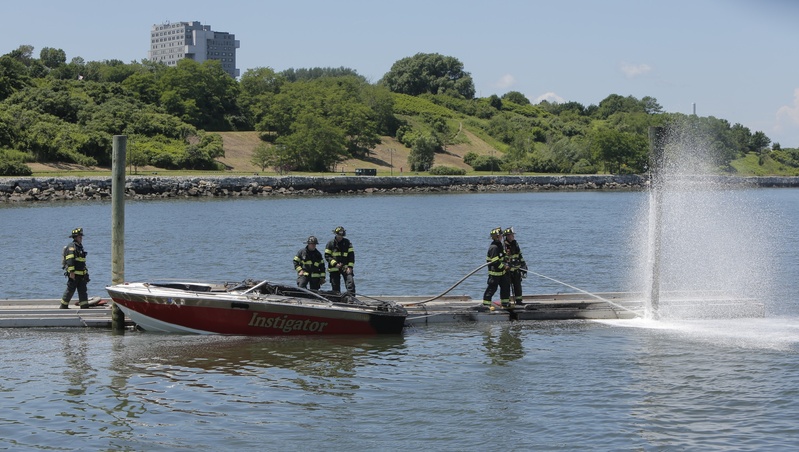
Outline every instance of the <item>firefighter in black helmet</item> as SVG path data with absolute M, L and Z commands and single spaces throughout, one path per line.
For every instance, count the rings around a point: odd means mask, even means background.
M 74 240 L 64 248 L 62 259 L 64 273 L 67 278 L 67 287 L 61 299 L 60 304 L 60 309 L 67 309 L 76 289 L 78 293 L 80 309 L 89 308 L 87 290 L 87 284 L 89 281 L 89 275 L 86 263 L 86 256 L 87 254 L 82 245 L 83 233 L 83 228 L 77 228 L 72 230 L 70 237 Z
M 332 290 L 336 292 L 341 292 L 341 279 L 343 276 L 347 292 L 352 295 L 355 295 L 354 271 L 355 257 L 353 246 L 349 239 L 346 238 L 346 231 L 343 227 L 339 226 L 332 231 L 336 235 L 327 244 L 324 252 L 326 260 L 328 264 L 328 268 Z
M 522 279 L 526 277 L 527 266 L 519 246 L 515 238 L 515 232 L 512 226 L 503 231 L 506 257 L 510 267 L 508 271 L 510 287 L 512 295 L 511 302 L 515 302 L 516 305 L 523 305 L 522 284 Z
M 308 288 L 309 283 L 312 290 L 318 290 L 325 279 L 325 262 L 321 252 L 317 249 L 318 239 L 314 236 L 309 236 L 306 242 L 306 246 L 299 250 L 293 260 L 294 267 L 297 274 L 297 286 L 304 288 Z
M 500 291 L 500 298 L 501 306 L 506 309 L 512 309 L 510 302 L 510 293 L 509 278 L 507 272 L 509 267 L 505 258 L 505 248 L 501 241 L 502 233 L 502 229 L 498 227 L 491 230 L 490 235 L 492 241 L 487 252 L 486 260 L 488 264 L 488 275 L 487 287 L 483 296 L 483 308 L 494 310 L 492 303 L 492 298 L 498 287 Z

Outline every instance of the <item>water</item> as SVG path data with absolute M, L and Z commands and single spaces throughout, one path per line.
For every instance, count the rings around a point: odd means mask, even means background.
M 770 283 L 764 319 L 696 321 L 525 322 L 414 327 L 394 337 L 260 338 L 182 336 L 85 330 L 1 330 L 0 360 L 0 447 L 16 450 L 220 450 L 388 450 L 421 448 L 434 450 L 785 450 L 797 444 L 799 407 L 799 291 L 795 283 L 798 277 L 799 197 L 794 189 L 759 189 L 735 194 L 758 207 L 767 241 L 779 243 L 767 257 Z M 512 225 L 532 270 L 589 291 L 640 290 L 637 231 L 648 194 L 583 192 L 335 197 L 320 198 L 129 202 L 126 211 L 126 277 L 131 280 L 155 277 L 236 280 L 251 277 L 292 280 L 291 258 L 309 234 L 328 240 L 334 226 L 345 225 L 356 249 L 356 280 L 360 293 L 438 294 L 483 262 L 492 227 Z M 110 279 L 110 204 L 0 206 L 0 235 L 8 261 L 0 270 L 0 298 L 58 297 L 63 288 L 58 255 L 71 228 L 83 226 L 92 280 L 89 294 L 101 295 L 102 284 Z M 452 292 L 480 297 L 486 280 L 482 270 Z M 550 293 L 566 289 L 550 280 L 525 279 L 526 293 Z

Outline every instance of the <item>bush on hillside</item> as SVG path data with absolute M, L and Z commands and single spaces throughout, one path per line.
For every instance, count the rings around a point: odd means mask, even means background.
M 24 163 L 20 161 L 0 161 L 0 176 L 28 176 L 32 175 L 32 170 Z
M 466 171 L 461 168 L 457 168 L 446 166 L 437 166 L 430 169 L 429 172 L 432 175 L 465 175 Z

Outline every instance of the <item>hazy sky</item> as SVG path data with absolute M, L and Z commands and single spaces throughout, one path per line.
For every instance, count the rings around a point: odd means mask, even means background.
M 43 46 L 64 49 L 68 61 L 78 56 L 87 61 L 118 59 L 129 63 L 147 58 L 151 25 L 164 22 L 199 21 L 215 30 L 233 33 L 240 42 L 236 63 L 242 74 L 250 68 L 270 67 L 278 71 L 290 68 L 349 67 L 376 83 L 397 60 L 419 53 L 438 53 L 459 59 L 473 78 L 479 98 L 519 90 L 535 103 L 541 99 L 596 104 L 611 94 L 655 97 L 666 112 L 691 113 L 693 103 L 700 116 L 715 116 L 762 132 L 786 148 L 799 146 L 799 0 L 547 0 L 423 0 L 384 1 L 378 0 L 306 0 L 278 1 L 143 0 L 123 2 L 92 0 L 31 0 L 7 5 L 0 17 L 0 55 L 26 44 L 33 46 L 36 57 Z

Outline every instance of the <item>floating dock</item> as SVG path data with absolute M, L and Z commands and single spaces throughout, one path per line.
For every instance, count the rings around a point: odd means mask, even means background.
M 431 297 L 387 296 L 374 298 L 394 300 L 405 306 L 409 313 L 406 324 L 421 324 L 485 321 L 534 320 L 564 320 L 583 319 L 587 320 L 610 319 L 631 319 L 643 313 L 643 305 L 640 299 L 636 300 L 628 294 L 600 294 L 605 301 L 582 294 L 561 294 L 524 296 L 523 305 L 515 305 L 509 310 L 503 309 L 495 303 L 492 312 L 482 308 L 482 301 L 465 296 L 444 296 L 428 302 L 423 301 Z
M 112 310 L 110 304 L 86 309 L 81 309 L 73 304 L 67 309 L 60 309 L 60 299 L 26 299 L 8 300 L 0 300 L 0 328 L 51 328 L 72 327 L 95 328 L 112 328 Z M 133 323 L 126 318 L 126 326 L 133 326 Z
M 369 299 L 392 300 L 406 307 L 408 314 L 406 325 L 421 325 L 443 323 L 496 322 L 521 321 L 631 319 L 643 316 L 644 303 L 642 294 L 620 292 L 591 294 L 573 293 L 535 295 L 524 296 L 523 305 L 515 305 L 510 311 L 495 305 L 494 311 L 482 309 L 482 301 L 463 295 L 447 295 L 430 300 L 433 296 L 393 296 L 387 295 L 362 297 Z M 71 305 L 69 309 L 60 309 L 58 299 L 30 299 L 26 300 L 0 300 L 0 328 L 42 328 L 55 327 L 112 328 L 111 304 L 84 309 Z M 661 318 L 695 319 L 718 318 L 756 318 L 765 316 L 764 305 L 752 299 L 733 298 L 717 293 L 683 294 L 663 296 L 660 312 Z M 125 325 L 132 328 L 135 324 L 126 317 Z
M 523 296 L 523 305 L 516 305 L 510 310 L 503 309 L 496 305 L 493 311 L 478 309 L 482 302 L 466 296 L 445 296 L 426 303 L 427 297 L 385 296 L 374 298 L 394 300 L 405 306 L 409 313 L 406 323 L 413 324 L 482 321 L 537 320 L 591 320 L 630 319 L 643 317 L 645 306 L 644 296 L 640 293 L 612 292 L 594 294 L 570 293 L 531 295 Z M 757 318 L 765 316 L 765 305 L 753 299 L 734 297 L 718 292 L 697 293 L 668 293 L 661 298 L 662 304 L 658 314 L 662 318 L 691 319 L 736 318 Z

